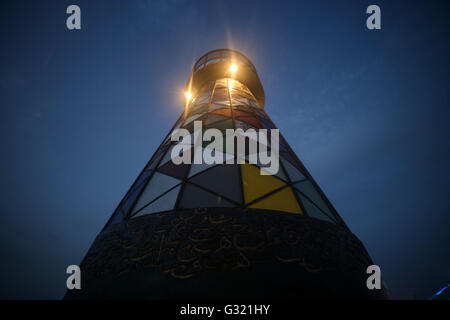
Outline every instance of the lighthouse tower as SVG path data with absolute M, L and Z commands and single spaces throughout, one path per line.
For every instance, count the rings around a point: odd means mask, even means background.
M 372 299 L 385 298 L 387 293 L 385 288 L 371 290 L 367 288 L 367 267 L 374 264 L 360 241 L 349 229 L 280 133 L 277 143 L 272 145 L 271 132 L 277 128 L 265 111 L 265 93 L 253 63 L 241 53 L 227 49 L 218 49 L 203 55 L 194 65 L 187 85 L 184 111 L 124 197 L 90 248 L 80 265 L 82 284 L 82 290 L 68 290 L 65 299 L 116 298 L 176 299 L 266 298 L 321 299 L 343 298 Z M 237 149 L 224 143 L 212 151 L 210 141 L 203 141 L 198 132 L 200 122 L 200 130 L 217 129 L 226 137 L 227 129 L 266 130 L 268 138 L 260 142 L 256 151 L 248 147 L 250 139 L 246 138 L 246 149 L 238 155 Z M 173 149 L 186 141 L 190 141 L 184 150 L 189 150 L 192 158 L 208 151 L 223 159 L 223 163 L 189 162 L 176 163 L 172 159 Z M 270 152 L 278 153 L 278 170 L 273 174 L 262 174 L 268 166 L 251 160 L 255 152 L 259 153 L 261 144 Z M 172 133 L 179 129 L 186 129 L 190 136 L 188 140 L 172 141 Z

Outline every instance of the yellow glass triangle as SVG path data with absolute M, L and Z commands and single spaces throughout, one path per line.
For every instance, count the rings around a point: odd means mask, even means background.
M 302 214 L 301 209 L 293 192 L 291 188 L 287 187 L 249 206 L 251 208 L 255 208 L 280 211 L 294 213 Z
M 270 175 L 261 175 L 259 167 L 246 163 L 241 165 L 241 170 L 244 193 L 245 203 L 248 203 L 272 191 L 285 185 L 285 182 L 282 181 L 274 176 Z

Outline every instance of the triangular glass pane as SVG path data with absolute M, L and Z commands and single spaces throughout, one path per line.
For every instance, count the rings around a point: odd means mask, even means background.
M 314 187 L 310 181 L 303 181 L 295 184 L 294 185 L 295 188 L 300 191 L 305 195 L 322 210 L 328 214 L 328 215 L 332 216 L 332 215 L 328 207 L 325 203 L 320 195 Z
M 189 159 L 192 159 L 193 155 L 193 145 L 191 144 L 187 145 L 183 145 L 180 141 L 180 143 L 172 146 L 168 151 L 161 162 L 160 163 L 158 167 L 158 170 L 163 167 L 168 165 L 169 163 L 175 166 L 178 166 L 175 163 L 176 163 L 184 164 L 183 157 L 184 153 L 188 154 Z M 172 161 L 172 152 L 173 148 L 177 145 L 181 147 L 179 148 L 187 148 L 174 157 Z M 173 160 L 176 162 L 174 163 Z M 188 160 L 187 163 L 189 163 Z M 190 153 L 190 158 L 189 156 Z
M 149 178 L 152 173 L 153 172 L 149 170 L 145 170 L 139 177 L 133 185 L 123 200 L 121 206 L 123 211 L 125 215 L 127 215 L 140 193 L 148 181 Z
M 230 164 L 223 164 L 217 166 L 202 173 L 194 177 L 189 180 L 221 195 L 239 203 L 242 203 L 241 181 L 239 173 L 239 166 Z
M 200 164 L 192 164 L 189 173 L 188 178 L 197 174 L 200 172 L 201 172 L 216 165 L 217 164 L 207 164 L 203 162 Z
M 203 158 L 203 154 L 205 151 L 205 149 L 209 149 L 207 151 L 211 153 L 211 156 L 215 158 L 216 156 L 221 159 L 222 159 L 222 163 L 226 163 L 229 159 L 230 160 L 234 159 L 234 155 L 227 153 L 222 153 L 224 145 L 222 145 L 217 149 L 213 150 L 209 148 L 205 147 L 206 148 L 196 148 L 198 155 L 199 158 L 203 160 L 201 164 L 194 164 L 192 160 L 192 163 L 188 178 L 202 171 L 221 163 L 219 162 L 211 164 L 207 164 L 205 163 Z M 206 143 L 209 144 L 210 142 Z
M 220 127 L 214 127 L 222 131 L 223 137 L 222 144 L 218 145 L 215 150 L 216 151 L 226 154 L 225 155 L 224 161 L 228 160 L 233 158 L 237 151 L 237 147 L 236 138 L 235 138 L 234 149 L 232 149 L 228 150 L 226 146 L 227 144 L 227 139 L 231 139 L 238 136 L 239 136 L 239 134 L 235 132 L 234 134 L 228 133 L 227 135 L 226 129 L 234 129 L 226 127 L 224 129 L 221 125 Z M 203 143 L 203 147 L 208 149 L 211 142 L 207 141 Z
M 171 141 L 167 141 L 162 144 L 161 145 L 152 157 L 152 158 L 156 159 L 157 158 L 162 154 L 165 154 L 166 150 L 169 148 L 172 143 Z
M 242 165 L 241 164 L 242 184 L 243 182 L 244 191 L 245 203 L 248 203 L 268 193 L 285 185 L 285 182 L 273 176 L 269 175 L 261 175 L 260 168 L 256 166 L 247 163 Z
M 230 160 L 235 158 L 234 154 L 228 153 L 225 152 L 225 153 L 220 150 L 216 150 L 218 149 L 214 150 L 213 149 L 212 155 L 214 158 L 217 154 L 217 157 L 221 157 L 219 158 L 223 159 L 223 163 L 225 163 Z
M 154 158 L 149 164 L 146 168 L 146 170 L 150 170 L 155 168 L 159 162 L 159 161 L 164 155 L 165 154 L 161 152 L 160 154 L 155 157 Z
M 256 208 L 286 212 L 302 214 L 302 212 L 294 193 L 290 187 L 286 187 L 279 191 L 260 200 L 253 204 L 248 207 L 251 208 Z
M 170 210 L 174 208 L 178 195 L 180 189 L 180 185 L 162 196 L 149 205 L 138 212 L 134 217 L 142 216 L 142 215 L 159 212 Z
M 307 178 L 296 168 L 288 161 L 280 157 L 282 163 L 286 171 L 292 182 L 302 180 Z
M 181 181 L 179 180 L 161 173 L 155 172 L 154 174 L 143 191 L 133 209 L 133 212 L 135 212 L 163 193 L 173 187 Z
M 278 169 L 278 172 L 273 176 L 275 176 L 281 179 L 282 180 L 287 182 L 288 179 L 287 179 L 286 175 L 281 167 L 281 165 Z M 270 173 L 272 173 L 268 170 L 270 169 L 266 169 L 263 167 L 261 167 L 262 170 L 267 172 Z
M 186 183 L 180 203 L 179 208 L 191 208 L 214 207 L 234 207 L 235 205 L 225 200 L 221 197 L 213 194 L 195 186 L 191 184 Z
M 287 182 L 288 180 L 286 175 L 280 165 L 279 166 L 278 172 L 274 175 L 272 173 L 267 167 L 270 167 L 270 165 L 262 165 L 260 161 L 261 157 L 261 155 L 260 154 L 256 154 L 257 156 L 256 163 L 251 162 L 250 159 L 251 154 L 246 154 L 245 159 L 245 161 L 259 167 L 259 168 L 268 173 L 281 179 L 282 180 Z
M 190 165 L 191 164 L 187 164 L 183 163 L 177 165 L 172 162 L 173 161 L 168 161 L 167 163 L 162 166 L 158 167 L 158 171 L 163 173 L 174 177 L 180 179 L 184 179 L 189 169 Z
M 301 169 L 300 165 L 294 155 L 290 153 L 280 151 L 280 156 L 287 160 L 292 165 L 298 169 L 299 170 Z
M 171 162 L 171 156 L 172 150 L 174 147 L 174 145 L 172 145 L 165 154 L 163 159 L 161 161 L 159 165 L 159 167 L 163 166 L 164 165 L 169 161 Z
M 305 209 L 307 214 L 311 217 L 327 221 L 335 224 L 336 222 L 329 217 L 310 202 L 308 199 L 298 192 L 297 192 L 303 205 L 304 209 Z

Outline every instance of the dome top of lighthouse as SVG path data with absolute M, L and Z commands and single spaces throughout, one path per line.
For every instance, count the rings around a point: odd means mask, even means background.
M 235 50 L 229 49 L 216 49 L 205 54 L 197 60 L 192 69 L 191 76 L 187 85 L 188 91 L 194 93 L 206 83 L 221 78 L 230 78 L 239 81 L 247 86 L 258 101 L 259 104 L 263 109 L 265 101 L 265 96 L 263 87 L 259 78 L 255 67 L 249 58 L 243 54 Z

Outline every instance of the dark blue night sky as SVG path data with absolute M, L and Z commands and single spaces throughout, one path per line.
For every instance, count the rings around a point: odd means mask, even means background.
M 450 7 L 446 1 L 218 1 L 14 1 L 2 1 L 0 24 L 0 144 L 1 150 L 0 179 L 0 298 L 61 298 L 65 292 L 66 266 L 80 262 L 90 245 L 134 180 L 183 110 L 183 89 L 194 61 L 209 50 L 227 47 L 241 51 L 254 62 L 266 92 L 266 110 L 353 232 L 362 240 L 374 261 L 378 264 L 394 298 L 426 298 L 450 282 L 450 168 L 450 87 L 450 18 Z M 366 7 L 378 3 L 382 13 L 382 31 L 369 31 L 366 27 Z M 82 14 L 82 30 L 68 31 L 65 24 L 68 4 L 79 4 Z

